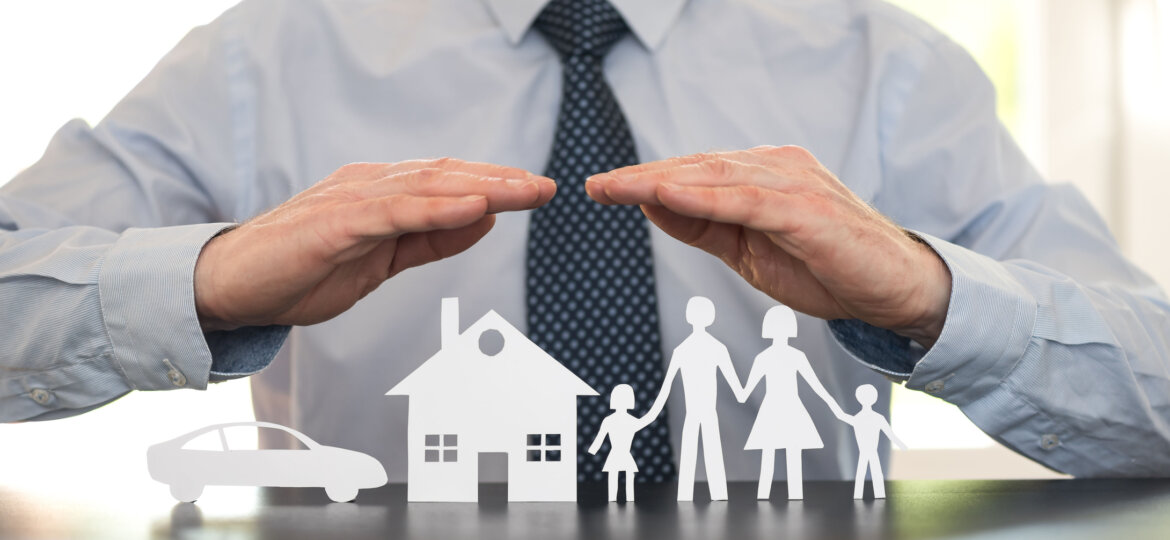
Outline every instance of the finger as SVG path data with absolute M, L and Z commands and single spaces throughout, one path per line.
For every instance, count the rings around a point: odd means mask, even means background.
M 534 176 L 528 179 L 519 179 L 484 176 L 460 172 L 451 172 L 429 168 L 401 173 L 377 181 L 353 186 L 339 186 L 334 189 L 345 190 L 349 197 L 360 199 L 380 198 L 396 194 L 406 194 L 428 197 L 459 197 L 473 195 L 481 195 L 487 198 L 489 214 L 505 211 L 536 208 L 548 202 L 556 192 L 556 183 L 548 178 Z
M 404 270 L 455 255 L 469 248 L 485 236 L 494 226 L 495 216 L 487 215 L 467 226 L 454 229 L 408 234 L 398 238 L 397 252 L 389 269 L 391 277 Z
M 750 162 L 753 153 L 760 149 L 776 147 L 757 147 L 747 150 L 722 151 L 714 152 L 705 152 L 675 157 L 618 168 L 607 172 L 619 176 L 632 175 L 695 164 L 706 161 L 721 160 L 732 160 Z
M 663 206 L 644 206 L 643 210 L 651 222 L 676 239 L 714 255 L 757 287 L 766 287 L 766 291 L 795 309 L 819 313 L 836 313 L 841 311 L 825 310 L 824 306 L 838 306 L 835 299 L 821 286 L 809 287 L 818 281 L 804 262 L 774 243 L 773 236 L 730 223 L 722 223 L 678 214 Z
M 723 223 L 735 224 L 759 231 L 786 234 L 792 232 L 801 226 L 800 219 L 811 213 L 802 210 L 792 203 L 795 196 L 751 185 L 710 187 L 706 186 L 682 186 L 674 184 L 663 184 L 658 187 L 656 195 L 661 205 L 681 215 Z
M 596 200 L 604 204 L 654 204 L 657 200 L 658 187 L 664 184 L 687 186 L 729 187 L 738 185 L 760 186 L 772 189 L 791 190 L 798 181 L 781 176 L 769 168 L 721 159 L 716 159 L 677 167 L 646 172 L 625 176 L 600 176 L 591 178 L 586 184 L 587 192 Z
M 727 152 L 705 152 L 681 156 L 679 156 L 622 167 L 603 173 L 598 174 L 615 174 L 619 175 L 634 174 L 693 164 L 722 156 Z
M 370 199 L 340 206 L 329 215 L 331 225 L 341 230 L 345 238 L 386 238 L 408 233 L 464 227 L 482 218 L 487 212 L 488 205 L 486 197 L 478 194 L 460 197 L 423 197 L 407 194 L 397 194 L 386 197 Z
M 594 175 L 586 180 L 586 191 L 595 200 L 603 204 L 644 204 L 654 199 L 657 185 L 664 183 L 673 183 L 685 185 L 725 185 L 748 182 L 747 170 L 740 170 L 739 164 L 718 156 L 694 160 L 694 155 L 667 161 L 674 163 L 669 166 L 661 166 L 638 171 L 630 171 L 630 168 Z
M 809 162 L 819 164 L 815 157 L 807 150 L 801 147 L 792 145 L 782 146 L 761 145 L 745 150 L 740 150 L 698 153 L 685 156 L 681 156 L 619 168 L 609 172 L 618 175 L 635 174 L 693 164 L 705 161 L 723 159 L 761 165 L 776 164 L 793 160 Z
M 780 177 L 799 178 L 806 180 L 801 183 L 807 185 L 810 181 L 814 181 L 833 190 L 842 195 L 851 194 L 850 189 L 826 168 L 819 161 L 813 154 L 804 148 L 797 146 L 759 146 L 743 152 L 739 152 L 734 156 L 728 158 L 741 163 L 763 166 L 775 171 Z M 773 186 L 780 190 L 786 189 L 780 186 Z
M 649 221 L 675 239 L 708 252 L 725 261 L 734 260 L 739 256 L 739 246 L 738 237 L 741 227 L 737 225 L 716 222 L 707 219 L 691 217 L 677 213 L 663 206 L 643 205 L 642 210 Z
M 640 181 L 652 184 L 668 182 L 690 185 L 724 185 L 738 183 L 741 166 L 754 166 L 771 173 L 752 177 L 757 185 L 763 185 L 780 190 L 792 190 L 800 187 L 824 184 L 843 194 L 849 190 L 807 150 L 797 146 L 760 146 L 745 150 L 696 154 L 621 168 L 594 176 L 587 180 L 587 191 L 591 182 L 595 184 L 590 192 L 602 204 L 615 204 L 603 191 L 616 182 Z
M 428 168 L 437 168 L 445 171 L 458 172 L 481 176 L 525 180 L 543 176 L 535 175 L 524 169 L 491 163 L 460 160 L 456 158 L 446 157 L 433 159 L 415 160 L 406 163 L 412 166 L 401 170 Z
M 527 179 L 537 176 L 523 169 L 490 163 L 469 161 L 448 157 L 409 160 L 393 163 L 368 163 L 362 162 L 346 164 L 329 177 L 344 182 L 375 180 L 405 172 L 424 169 L 436 169 L 452 172 L 460 172 L 483 176 L 517 179 Z

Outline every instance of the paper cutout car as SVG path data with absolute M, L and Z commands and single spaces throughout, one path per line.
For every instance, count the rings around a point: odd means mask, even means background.
M 460 332 L 458 298 L 444 298 L 440 320 L 441 349 L 390 390 L 387 395 L 409 397 L 408 418 L 408 501 L 477 501 L 480 454 L 507 454 L 508 501 L 575 501 L 577 492 L 577 396 L 597 396 L 597 392 L 494 311 L 489 311 L 465 331 Z
M 360 452 L 322 445 L 295 430 L 270 422 L 238 422 L 205 427 L 174 439 L 153 445 L 147 451 L 148 470 L 152 479 L 169 485 L 172 496 L 183 502 L 194 502 L 207 485 L 272 487 L 324 487 L 329 498 L 337 503 L 354 500 L 359 490 L 383 486 L 388 480 L 382 464 L 371 456 Z M 286 432 L 304 445 L 305 449 L 256 449 L 230 450 L 223 429 L 238 426 L 275 429 Z M 218 432 L 221 449 L 215 450 L 183 448 L 195 439 L 210 432 Z

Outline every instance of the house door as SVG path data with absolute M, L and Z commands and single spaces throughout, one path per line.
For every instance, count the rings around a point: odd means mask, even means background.
M 487 503 L 505 505 L 508 500 L 507 474 L 508 470 L 508 454 L 504 452 L 480 452 L 478 456 L 478 501 L 482 504 Z

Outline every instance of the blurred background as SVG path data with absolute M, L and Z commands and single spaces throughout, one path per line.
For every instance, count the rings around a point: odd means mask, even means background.
M 923 17 L 967 48 L 993 79 L 999 94 L 999 115 L 1037 167 L 1050 181 L 1076 183 L 1110 224 L 1126 253 L 1164 285 L 1170 284 L 1170 256 L 1165 238 L 1170 226 L 1162 201 L 1170 199 L 1170 0 L 894 0 L 896 4 Z M 54 131 L 76 116 L 94 124 L 192 27 L 212 20 L 236 0 L 40 0 L 0 4 L 0 175 L 0 185 L 38 159 Z M 205 393 L 189 391 L 132 394 L 111 405 L 81 417 L 45 423 L 0 425 L 0 484 L 59 494 L 63 484 L 77 490 L 79 475 L 92 480 L 81 485 L 123 482 L 126 471 L 139 471 L 145 479 L 144 453 L 146 446 L 209 424 L 252 419 L 248 383 L 237 381 L 216 385 Z M 895 453 L 891 478 L 1049 478 L 1056 474 L 1001 447 L 973 426 L 956 408 L 929 396 L 895 387 L 892 426 L 913 450 Z M 27 463 L 53 464 L 49 467 L 22 467 Z

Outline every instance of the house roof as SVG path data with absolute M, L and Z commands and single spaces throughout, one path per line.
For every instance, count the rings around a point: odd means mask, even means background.
M 484 391 L 496 394 L 525 393 L 589 396 L 597 396 L 597 392 L 558 361 L 548 354 L 492 309 L 391 389 L 386 395 L 416 395 L 434 393 L 473 393 Z M 494 329 L 504 337 L 504 349 L 492 356 L 488 356 L 480 350 L 479 341 L 482 332 Z

